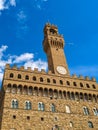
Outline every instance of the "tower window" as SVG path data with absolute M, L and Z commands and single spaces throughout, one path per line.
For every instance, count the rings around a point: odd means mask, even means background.
M 92 85 L 93 89 L 96 89 L 96 86 L 94 84 Z
M 13 78 L 14 76 L 14 74 L 12 73 L 10 73 L 10 78 Z
M 84 84 L 80 83 L 80 87 L 83 87 L 83 85 Z
M 26 80 L 29 80 L 29 76 L 27 74 L 25 77 Z
M 56 84 L 56 80 L 54 79 L 53 78 L 53 83 Z
M 93 123 L 90 121 L 88 121 L 88 124 L 89 128 L 94 128 Z
M 76 86 L 77 86 L 76 82 L 73 82 L 73 85 Z
M 43 82 L 43 78 L 41 76 L 40 78 L 40 82 Z
M 50 33 L 55 34 L 57 32 L 53 29 L 50 29 Z
M 21 75 L 19 73 L 18 75 L 18 79 L 21 79 Z
M 86 84 L 87 88 L 90 88 L 89 84 Z
M 60 79 L 60 84 L 63 85 L 63 81 L 61 80 Z
M 70 82 L 69 81 L 65 82 L 68 84 L 66 85 L 70 85 Z
M 47 82 L 50 83 L 50 79 L 48 78 L 47 77 Z
M 36 81 L 36 77 L 34 76 L 33 75 L 33 80 Z

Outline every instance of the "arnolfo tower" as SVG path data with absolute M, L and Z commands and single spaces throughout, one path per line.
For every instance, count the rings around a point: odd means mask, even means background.
M 98 85 L 96 82 L 95 78 L 90 79 L 89 77 L 85 77 L 81 76 L 77 77 L 76 75 L 70 76 L 69 71 L 64 52 L 64 38 L 58 32 L 58 28 L 54 25 L 47 23 L 44 28 L 44 34 L 43 47 L 48 59 L 48 72 L 45 72 L 45 70 L 38 71 L 38 69 L 31 70 L 31 68 L 25 69 L 22 65 L 19 69 L 17 66 L 10 67 L 9 63 L 6 65 L 2 83 L 2 87 L 0 93 L 0 130 L 92 130 L 98 130 Z

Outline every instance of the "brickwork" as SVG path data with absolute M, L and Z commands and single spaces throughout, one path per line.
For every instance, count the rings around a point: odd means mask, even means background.
M 49 65 L 49 71 L 45 73 L 45 70 L 38 71 L 38 69 L 31 70 L 31 68 L 25 69 L 22 67 L 18 68 L 17 66 L 10 67 L 10 65 L 6 64 L 3 80 L 1 93 L 0 104 L 0 130 L 88 130 L 92 129 L 94 130 L 98 130 L 98 90 L 98 85 L 95 79 L 95 78 L 90 79 L 89 77 L 85 77 L 81 76 L 77 77 L 76 75 L 70 76 L 63 50 L 64 44 L 64 40 L 62 36 L 58 34 L 58 28 L 53 25 L 48 24 L 48 25 L 45 26 L 44 31 L 45 38 L 44 39 L 44 49 L 47 55 L 49 54 L 50 56 L 48 57 Z M 50 39 L 49 29 L 52 33 L 51 36 L 53 39 L 58 38 L 55 40 L 60 41 L 62 41 L 61 44 L 50 45 L 46 39 L 46 38 L 48 34 Z M 63 66 L 66 68 L 67 72 L 66 74 L 62 74 L 57 72 L 56 67 L 57 65 Z M 55 51 L 56 51 L 54 46 L 60 46 L 61 51 L 60 49 L 59 53 L 61 53 L 57 56 L 55 56 Z M 62 60 L 57 60 L 57 57 L 60 58 L 59 56 L 63 56 Z M 50 54 L 49 50 L 50 47 L 51 51 L 51 55 Z M 49 30 L 47 32 L 47 27 L 48 26 Z M 97 110 L 95 113 L 93 110 Z M 83 110 L 86 109 L 86 111 Z M 39 105 L 41 104 L 42 106 Z

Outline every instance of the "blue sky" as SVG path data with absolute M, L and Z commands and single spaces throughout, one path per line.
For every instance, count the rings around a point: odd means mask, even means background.
M 47 60 L 46 55 L 43 50 L 42 44 L 43 38 L 43 30 L 45 23 L 49 22 L 58 26 L 59 32 L 59 33 L 64 35 L 65 43 L 65 47 L 64 49 L 68 64 L 71 75 L 74 74 L 92 77 L 95 76 L 98 82 L 98 59 L 97 61 L 98 53 L 98 0 L 93 0 L 95 1 L 89 0 L 0 0 L 0 82 L 1 82 L 5 64 L 10 63 L 11 65 L 16 64 L 19 66 L 24 65 L 26 69 L 29 65 L 33 68 L 31 69 L 38 67 L 40 71 L 41 68 L 47 69 Z

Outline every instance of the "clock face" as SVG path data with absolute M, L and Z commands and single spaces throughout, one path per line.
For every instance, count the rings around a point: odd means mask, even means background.
M 62 66 L 57 66 L 57 69 L 58 73 L 62 74 L 64 74 L 62 75 L 67 74 L 67 70 Z

